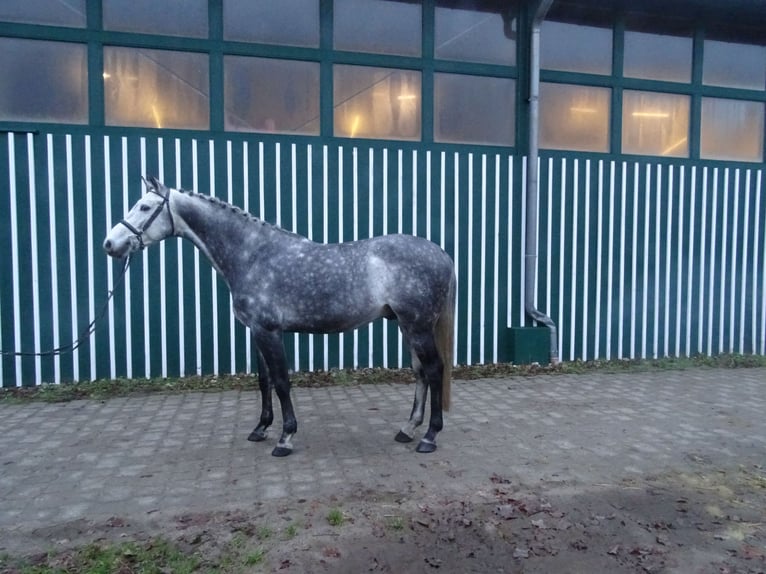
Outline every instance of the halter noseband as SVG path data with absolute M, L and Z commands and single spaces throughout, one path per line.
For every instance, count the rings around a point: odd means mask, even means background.
M 175 228 L 173 216 L 169 204 L 169 199 L 170 191 L 165 195 L 163 195 L 153 188 L 149 188 L 147 192 L 154 193 L 162 198 L 162 203 L 156 207 L 154 211 L 144 224 L 141 229 L 138 229 L 130 223 L 124 219 L 119 222 L 134 234 L 133 235 L 138 239 L 140 249 L 142 250 L 146 247 L 143 241 L 143 235 L 150 226 L 160 214 L 166 206 L 170 220 L 171 226 L 171 235 L 175 235 Z

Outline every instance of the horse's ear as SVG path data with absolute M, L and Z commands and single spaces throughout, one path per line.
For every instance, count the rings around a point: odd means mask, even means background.
M 145 187 L 147 192 L 158 189 L 157 183 L 157 179 L 152 176 L 141 176 L 142 181 Z
M 150 175 L 147 178 L 152 187 L 156 190 L 159 190 L 162 186 L 161 182 L 154 176 Z

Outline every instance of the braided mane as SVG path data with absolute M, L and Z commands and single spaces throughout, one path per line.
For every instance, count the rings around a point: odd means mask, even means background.
M 248 212 L 217 197 L 203 194 L 192 191 L 180 189 L 178 191 L 188 196 L 199 199 L 223 209 L 227 209 L 236 214 L 241 216 L 246 219 L 253 222 L 268 225 L 266 222 L 254 216 Z
M 305 239 L 305 237 L 266 221 L 255 216 L 244 210 L 217 197 L 203 194 L 197 192 L 180 189 L 178 191 L 188 196 L 202 200 L 221 209 L 226 209 L 235 214 L 254 224 L 264 226 L 276 231 L 295 236 Z

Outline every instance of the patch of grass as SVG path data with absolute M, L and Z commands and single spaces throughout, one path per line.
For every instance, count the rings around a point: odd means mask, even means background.
M 400 516 L 389 516 L 386 522 L 386 526 L 390 529 L 396 531 L 400 531 L 404 529 L 404 519 Z
M 195 557 L 186 554 L 173 544 L 163 539 L 154 539 L 145 543 L 127 542 L 116 545 L 90 544 L 81 548 L 60 553 L 35 556 L 24 560 L 15 560 L 5 557 L 0 563 L 4 567 L 4 571 L 21 574 L 67 574 L 71 572 L 82 574 L 103 574 L 143 572 L 150 573 L 172 572 L 176 574 L 191 574 L 198 571 L 201 562 Z
M 285 540 L 289 540 L 295 538 L 298 532 L 298 524 L 292 523 L 287 526 L 283 532 L 283 537 L 284 535 Z
M 45 384 L 34 387 L 13 387 L 0 389 L 0 402 L 11 403 L 30 401 L 65 402 L 80 399 L 92 399 L 101 400 L 118 396 L 141 395 L 153 393 L 202 392 L 217 392 L 227 390 L 258 390 L 258 379 L 256 375 L 241 374 L 218 376 L 198 376 L 164 379 L 124 379 L 62 384 Z M 731 354 L 712 356 L 699 355 L 691 357 L 666 358 L 650 360 L 580 361 L 566 362 L 555 365 L 515 365 L 506 363 L 456 367 L 453 371 L 453 379 L 499 378 L 542 375 L 632 372 L 670 371 L 705 368 L 743 368 L 766 367 L 766 356 Z M 370 368 L 354 370 L 338 370 L 291 373 L 292 385 L 300 387 L 318 387 L 365 384 L 394 383 L 410 383 L 415 380 L 411 369 L 395 369 Z
M 256 532 L 256 536 L 261 540 L 265 540 L 271 538 L 273 532 L 271 528 L 267 526 L 260 526 Z
M 342 511 L 338 508 L 333 508 L 328 512 L 327 519 L 328 523 L 333 526 L 337 527 L 342 526 L 345 521 L 345 517 Z
M 161 537 L 146 541 L 131 541 L 118 544 L 98 543 L 89 544 L 75 549 L 23 558 L 14 558 L 6 554 L 0 555 L 0 572 L 7 574 L 196 574 L 240 574 L 258 572 L 266 565 L 267 550 L 263 547 L 253 547 L 246 536 L 238 535 L 219 547 L 221 552 L 211 557 L 196 554 L 194 549 L 181 547 Z
M 243 561 L 244 565 L 251 567 L 260 564 L 264 561 L 265 554 L 265 550 L 263 548 L 259 548 L 254 551 L 246 555 Z

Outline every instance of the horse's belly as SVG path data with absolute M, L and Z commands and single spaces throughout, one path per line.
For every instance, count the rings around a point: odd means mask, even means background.
M 356 329 L 386 314 L 383 309 L 371 310 L 364 312 L 350 313 L 347 308 L 345 311 L 329 312 L 318 314 L 306 314 L 302 316 L 284 317 L 283 330 L 289 332 L 314 333 L 336 333 Z

